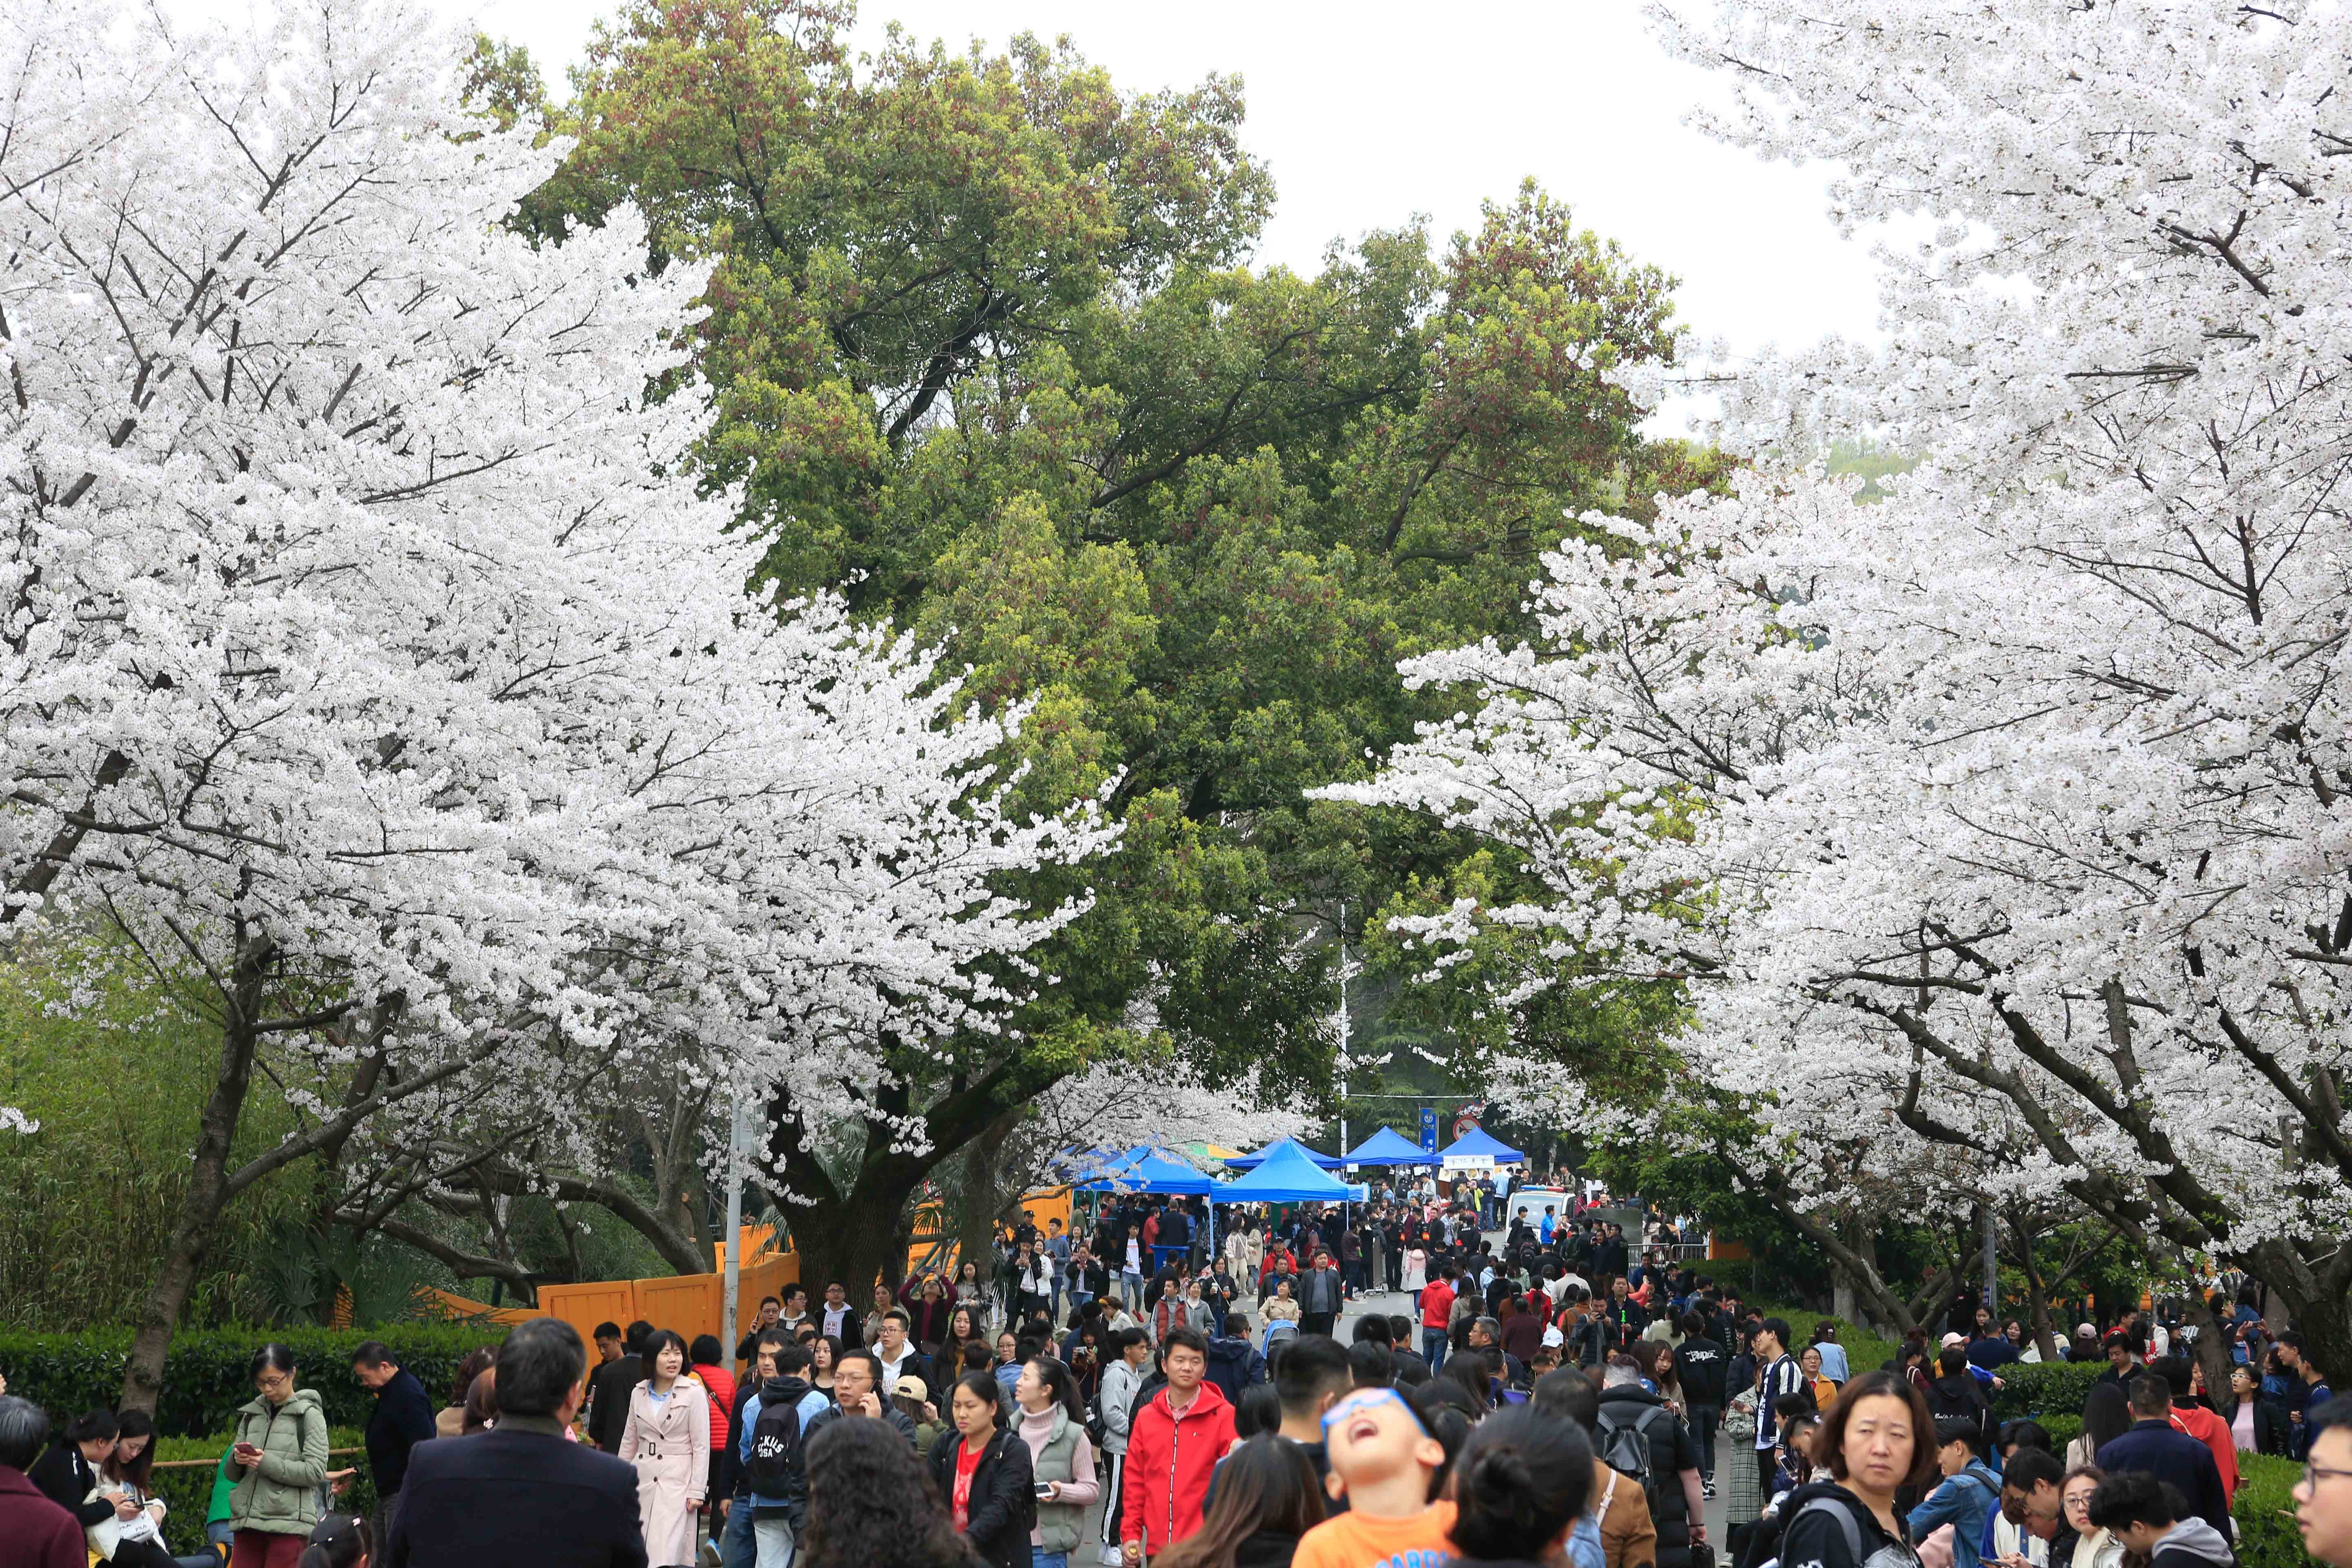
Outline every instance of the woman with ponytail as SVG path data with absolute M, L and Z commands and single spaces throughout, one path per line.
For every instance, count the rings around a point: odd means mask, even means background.
M 366 1568 L 372 1551 L 372 1540 L 366 1521 L 356 1514 L 331 1513 L 322 1517 L 311 1531 L 297 1564 L 297 1568 Z
M 1559 1563 L 1589 1499 L 1593 1479 L 1591 1447 L 1579 1426 L 1529 1405 L 1507 1407 L 1475 1426 L 1454 1464 L 1455 1513 L 1450 1537 L 1458 1555 L 1449 1568 L 1532 1568 L 1536 1564 Z

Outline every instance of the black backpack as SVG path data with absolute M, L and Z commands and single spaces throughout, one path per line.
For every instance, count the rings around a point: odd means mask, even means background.
M 795 1404 L 763 1400 L 751 1434 L 750 1453 L 744 1464 L 744 1478 L 751 1495 L 781 1499 L 791 1494 L 795 1479 L 803 1473 L 803 1435 L 799 1411 Z
M 1659 1516 L 1659 1480 L 1653 1460 L 1648 1433 L 1655 1419 L 1675 1420 L 1672 1411 L 1659 1405 L 1646 1405 L 1630 1422 L 1619 1416 L 1615 1408 L 1603 1403 L 1596 1418 L 1601 1440 L 1599 1457 L 1609 1467 L 1641 1484 L 1654 1521 Z
M 1795 1498 L 1784 1499 L 1781 1510 L 1755 1522 L 1735 1560 L 1740 1568 L 1779 1568 L 1780 1544 L 1788 1527 L 1800 1516 L 1816 1513 L 1829 1515 L 1840 1529 L 1850 1560 L 1860 1565 L 1864 1562 L 1861 1527 L 1849 1508 L 1831 1497 L 1817 1495 L 1805 1500 L 1791 1511 L 1786 1505 Z

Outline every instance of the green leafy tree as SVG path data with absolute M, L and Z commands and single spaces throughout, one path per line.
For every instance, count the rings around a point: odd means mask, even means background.
M 957 52 L 891 31 L 869 56 L 854 55 L 840 0 L 637 0 L 598 31 L 569 105 L 549 107 L 518 58 L 490 49 L 483 92 L 579 140 L 566 169 L 516 221 L 552 238 L 625 198 L 652 216 L 661 256 L 713 264 L 696 347 L 718 414 L 698 459 L 710 484 L 740 487 L 740 525 L 766 542 L 761 576 L 794 589 L 847 581 L 860 611 L 944 646 L 975 701 L 1034 705 L 1008 763 L 1041 800 L 1101 787 L 1127 833 L 1108 861 L 1006 890 L 1047 899 L 1091 887 L 1095 905 L 1038 958 L 1054 980 L 1023 1020 L 1019 1043 L 961 1041 L 942 1056 L 887 1050 L 899 1082 L 881 1102 L 850 1105 L 847 1153 L 781 1127 L 768 1152 L 796 1194 L 795 1237 L 815 1271 L 845 1279 L 895 1270 L 915 1190 L 947 1159 L 1056 1080 L 1154 1029 L 1195 1064 L 1320 1098 L 1327 1093 L 1335 931 L 1413 886 L 1445 883 L 1470 847 L 1411 817 L 1307 803 L 1304 787 L 1360 773 L 1440 701 L 1401 686 L 1398 659 L 1481 636 L 1517 637 L 1535 559 L 1587 510 L 1716 481 L 1711 454 L 1644 438 L 1612 368 L 1675 353 L 1670 278 L 1575 226 L 1567 207 L 1529 184 L 1441 248 L 1413 223 L 1330 250 L 1316 276 L 1244 266 L 1273 204 L 1271 177 L 1242 147 L 1239 83 L 1217 76 L 1182 91 L 1124 93 L 1065 40 Z M 1577 1020 L 1599 1048 L 1646 1026 L 1632 1014 Z

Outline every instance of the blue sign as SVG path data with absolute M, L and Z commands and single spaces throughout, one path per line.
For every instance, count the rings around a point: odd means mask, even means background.
M 1434 1108 L 1423 1107 L 1420 1113 L 1420 1140 L 1423 1151 L 1434 1154 L 1438 1149 L 1438 1112 Z

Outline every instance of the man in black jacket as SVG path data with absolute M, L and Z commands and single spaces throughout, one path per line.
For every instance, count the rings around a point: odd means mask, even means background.
M 585 1399 L 586 1351 L 576 1331 L 559 1319 L 532 1319 L 515 1327 L 499 1350 L 495 1370 L 500 1413 L 495 1428 L 459 1441 L 426 1442 L 413 1452 L 382 1559 L 388 1568 L 470 1568 L 486 1563 L 530 1563 L 534 1568 L 646 1568 L 635 1468 L 586 1445 L 566 1441 L 562 1432 Z
M 1643 1438 L 1654 1490 L 1650 1498 L 1656 1533 L 1656 1568 L 1688 1568 L 1693 1560 L 1692 1542 L 1706 1540 L 1699 1449 L 1689 1429 L 1659 1397 L 1642 1388 L 1643 1372 L 1632 1357 L 1621 1354 L 1610 1358 L 1600 1397 L 1594 1440 L 1598 1455 L 1607 1462 L 1616 1432 L 1632 1431 Z
M 1603 1237 L 1594 1247 L 1591 1262 L 1597 1276 L 1614 1279 L 1625 1276 L 1628 1270 L 1628 1249 L 1620 1226 L 1612 1223 L 1607 1225 Z
M 85 1501 L 97 1483 L 100 1468 L 112 1453 L 118 1434 L 117 1418 L 110 1412 L 97 1409 L 70 1421 L 58 1441 L 48 1447 L 26 1473 L 27 1480 L 70 1514 L 84 1530 L 114 1517 L 131 1518 L 138 1511 L 128 1504 L 99 1500 Z
M 1949 1334 L 1939 1351 L 1936 1364 L 1937 1371 L 1922 1391 L 1932 1416 L 1966 1418 L 1975 1425 L 1978 1436 L 1975 1446 L 1979 1458 L 1990 1453 L 1995 1429 L 1984 1384 L 1969 1371 L 1965 1345 L 1957 1334 Z
M 398 1365 L 388 1347 L 373 1340 L 362 1343 L 353 1353 L 353 1375 L 374 1394 L 376 1402 L 364 1432 L 364 1442 L 378 1499 L 372 1531 L 374 1540 L 384 1539 L 415 1444 L 434 1439 L 436 1431 L 433 1407 L 419 1381 Z
M 624 1339 L 624 1353 L 597 1366 L 588 1384 L 586 1437 L 606 1454 L 617 1455 L 625 1428 L 631 1395 L 637 1384 L 645 1380 L 641 1351 L 644 1338 L 653 1331 L 650 1324 L 641 1320 L 631 1322 Z
M 1677 1382 L 1682 1391 L 1691 1433 L 1698 1449 L 1703 1495 L 1711 1500 L 1716 1494 L 1714 1473 L 1716 1434 L 1727 1393 L 1727 1375 L 1730 1357 L 1723 1346 L 1708 1331 L 1706 1321 L 1696 1311 L 1685 1314 L 1680 1325 L 1684 1339 L 1673 1352 Z

